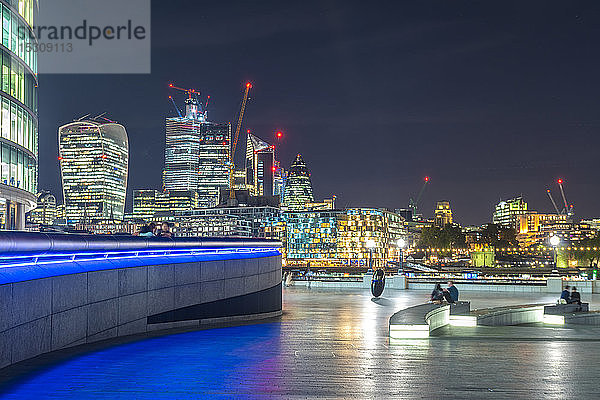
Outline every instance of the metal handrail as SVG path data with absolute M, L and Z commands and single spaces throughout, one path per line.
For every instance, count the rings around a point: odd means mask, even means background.
M 174 238 L 107 235 L 73 234 L 32 232 L 0 231 L 0 257 L 15 255 L 21 256 L 34 254 L 38 256 L 55 253 L 88 253 L 128 251 L 174 251 L 180 249 L 187 250 L 195 248 L 201 249 L 212 248 L 280 248 L 283 244 L 278 240 L 243 238 Z

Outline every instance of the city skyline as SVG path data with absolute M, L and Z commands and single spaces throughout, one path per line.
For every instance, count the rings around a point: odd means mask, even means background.
M 78 114 L 105 111 L 128 127 L 132 148 L 128 208 L 133 188 L 160 187 L 164 139 L 164 117 L 174 115 L 166 83 L 174 81 L 211 95 L 210 120 L 233 122 L 238 109 L 240 84 L 248 80 L 254 83 L 243 129 L 249 128 L 268 143 L 277 129 L 286 133 L 277 151 L 283 166 L 289 166 L 295 154 L 301 153 L 310 165 L 317 200 L 336 194 L 339 206 L 404 207 L 419 190 L 423 176 L 432 176 L 419 209 L 431 214 L 438 199 L 450 199 L 456 220 L 466 225 L 488 221 L 496 202 L 523 194 L 535 209 L 551 213 L 553 208 L 544 191 L 562 177 L 577 218 L 596 217 L 594 197 L 598 194 L 593 182 L 600 178 L 585 150 L 595 144 L 598 81 L 593 72 L 597 63 L 589 20 L 598 13 L 597 7 L 547 3 L 541 16 L 533 5 L 465 5 L 429 7 L 418 5 L 385 5 L 384 19 L 374 26 L 371 7 L 348 4 L 342 13 L 336 6 L 264 4 L 247 18 L 247 6 L 241 5 L 228 17 L 235 29 L 221 35 L 224 7 L 215 4 L 198 11 L 207 18 L 197 26 L 184 16 L 175 28 L 167 21 L 178 13 L 176 5 L 155 4 L 153 23 L 153 75 L 103 76 L 40 76 L 40 147 L 53 150 L 40 154 L 40 188 L 60 192 L 56 146 L 52 131 Z M 210 53 L 210 62 L 203 62 L 191 51 L 182 56 L 180 46 Z M 74 93 L 57 104 L 50 95 L 58 91 Z M 302 75 L 324 65 L 320 74 Z M 225 71 L 219 68 L 221 61 L 232 65 Z M 563 25 L 560 34 L 553 29 L 557 22 Z M 291 56 L 299 52 L 308 55 L 300 59 Z M 522 62 L 518 66 L 509 60 L 517 58 Z M 189 31 L 199 40 L 190 41 Z M 242 49 L 251 48 L 252 58 Z M 176 38 L 184 38 L 176 48 Z M 261 48 L 251 46 L 260 40 Z M 113 91 L 123 96 L 108 96 Z

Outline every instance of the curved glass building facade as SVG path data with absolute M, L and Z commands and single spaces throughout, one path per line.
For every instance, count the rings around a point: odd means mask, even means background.
M 65 216 L 68 224 L 83 223 L 91 223 L 101 221 L 119 221 L 123 219 L 126 194 L 128 171 L 128 139 L 126 131 L 122 125 L 112 122 L 99 122 L 91 120 L 73 122 L 60 127 L 58 132 L 59 148 L 59 156 L 65 208 Z
M 25 213 L 35 208 L 37 197 L 38 139 L 37 56 L 30 44 L 35 42 L 31 29 L 38 6 L 38 0 L 0 0 L 2 24 L 0 50 L 0 205 L 0 229 L 23 229 L 25 222 Z

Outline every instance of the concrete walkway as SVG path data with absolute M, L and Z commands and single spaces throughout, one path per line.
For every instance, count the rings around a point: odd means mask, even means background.
M 495 399 L 518 398 L 595 398 L 600 377 L 600 340 L 594 339 L 594 334 L 573 341 L 534 327 L 483 327 L 489 334 L 473 337 L 458 330 L 425 340 L 413 340 L 405 345 L 389 346 L 388 319 L 397 310 L 424 302 L 428 294 L 424 291 L 385 291 L 382 298 L 373 301 L 368 290 L 291 288 L 283 289 L 284 315 L 280 320 L 264 324 L 191 332 L 143 340 L 81 355 L 48 368 L 5 390 L 5 398 L 41 397 L 64 398 L 271 398 L 294 399 L 318 398 L 381 399 L 401 398 L 462 399 L 478 398 Z M 557 296 L 497 293 L 462 293 L 461 299 L 472 301 L 472 308 L 484 308 L 510 304 L 553 302 Z M 600 296 L 585 297 L 592 309 L 600 309 Z M 575 363 L 577 368 L 564 368 Z

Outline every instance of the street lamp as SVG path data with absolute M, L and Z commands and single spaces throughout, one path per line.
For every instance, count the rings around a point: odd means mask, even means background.
M 369 268 L 372 269 L 372 255 L 373 249 L 376 245 L 375 241 L 372 239 L 368 239 L 366 242 L 366 246 L 369 250 Z
M 406 239 L 400 238 L 397 241 L 397 245 L 399 249 L 399 259 L 400 269 L 403 269 L 403 251 L 407 244 L 405 240 Z
M 554 268 L 557 269 L 557 247 L 560 243 L 560 239 L 557 235 L 553 235 L 549 240 L 550 244 L 553 248 L 553 254 Z

